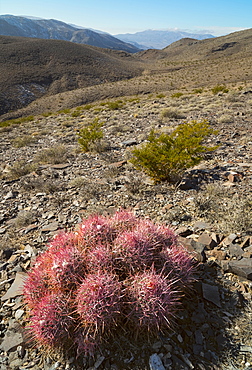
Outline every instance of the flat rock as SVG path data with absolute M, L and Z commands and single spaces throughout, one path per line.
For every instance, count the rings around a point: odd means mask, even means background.
M 234 242 L 237 237 L 237 235 L 233 233 L 223 239 L 221 243 L 222 244 L 226 246 L 228 246 Z
M 125 146 L 132 146 L 137 144 L 137 141 L 134 139 L 129 139 L 131 140 L 127 140 L 121 143 Z
M 252 258 L 243 258 L 239 260 L 233 260 L 229 262 L 229 270 L 233 273 L 239 276 L 243 277 L 247 279 L 252 280 Z
M 50 223 L 46 225 L 44 227 L 43 226 L 41 230 L 42 234 L 43 232 L 47 232 L 56 231 L 57 230 L 59 226 L 58 222 L 53 222 L 51 223 Z
M 192 239 L 181 237 L 178 238 L 180 242 L 188 251 L 193 253 L 196 259 L 200 262 L 205 262 L 206 260 L 205 250 L 206 246 L 203 244 L 196 241 Z
M 15 279 L 11 286 L 7 291 L 1 298 L 1 301 L 4 301 L 8 299 L 13 298 L 17 296 L 22 295 L 22 291 L 27 275 L 27 274 L 21 272 L 17 272 Z
M 244 251 L 243 250 L 240 246 L 241 245 L 231 243 L 228 248 L 231 256 L 234 257 L 242 257 L 244 255 Z
M 150 370 L 165 370 L 165 367 L 164 367 L 162 362 L 160 358 L 157 353 L 154 353 L 154 354 L 150 356 L 149 361 Z
M 203 233 L 199 236 L 198 241 L 199 243 L 203 244 L 208 247 L 212 249 L 213 248 L 216 246 L 216 243 L 208 233 Z
M 51 168 L 59 170 L 61 170 L 65 169 L 71 165 L 68 163 L 64 163 L 62 164 L 57 164 L 51 165 Z
M 195 231 L 198 230 L 196 231 L 201 230 L 206 230 L 211 228 L 210 224 L 203 221 L 196 221 L 194 225 L 194 229 Z
M 203 297 L 210 302 L 211 302 L 216 305 L 216 306 L 220 308 L 221 307 L 219 291 L 218 287 L 216 286 L 204 283 L 202 283 L 202 285 Z
M 7 352 L 23 344 L 23 338 L 22 334 L 18 332 L 14 332 L 13 330 L 8 330 L 5 334 L 3 341 L 1 344 L 0 348 L 5 352 Z

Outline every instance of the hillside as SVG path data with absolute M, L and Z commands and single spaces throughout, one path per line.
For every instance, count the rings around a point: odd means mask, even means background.
M 186 38 L 176 42 L 161 50 L 148 50 L 133 54 L 54 40 L 45 40 L 5 37 L 0 37 L 0 65 L 1 71 L 0 78 L 1 120 L 5 119 L 69 108 L 101 99 L 136 94 L 144 94 L 163 91 L 178 91 L 182 92 L 189 88 L 193 89 L 212 87 L 218 84 L 249 83 L 252 79 L 252 28 L 225 36 L 200 41 Z
M 231 84 L 228 92 L 214 93 L 207 88 L 200 92 L 189 88 L 180 96 L 174 95 L 172 91 L 105 100 L 56 113 L 41 114 L 25 121 L 0 127 L 0 151 L 1 155 L 0 172 L 0 195 L 1 199 L 0 224 L 1 245 L 0 250 L 1 267 L 0 284 L 1 293 L 0 310 L 2 319 L 0 345 L 2 369 L 15 369 L 49 370 L 56 369 L 83 370 L 93 369 L 106 370 L 150 370 L 149 362 L 153 355 L 166 370 L 180 369 L 189 370 L 245 370 L 244 361 L 252 363 L 251 313 L 252 279 L 252 161 L 251 157 L 252 143 L 252 83 Z M 119 209 L 131 209 L 137 217 L 146 217 L 156 222 L 168 225 L 176 232 L 180 241 L 192 254 L 199 263 L 192 290 L 185 296 L 181 297 L 181 306 L 176 316 L 171 319 L 173 326 L 164 331 L 156 338 L 141 336 L 135 341 L 135 326 L 130 333 L 120 326 L 116 327 L 116 338 L 100 345 L 93 357 L 71 355 L 62 357 L 50 354 L 28 342 L 24 327 L 27 323 L 27 309 L 20 297 L 20 287 L 36 256 L 44 250 L 55 234 L 64 230 L 74 230 L 81 220 L 92 214 L 110 215 Z M 156 184 L 143 172 L 135 169 L 128 160 L 132 157 L 131 150 L 146 142 L 148 134 L 152 128 L 164 133 L 169 133 L 180 124 L 193 120 L 201 121 L 207 119 L 213 128 L 219 131 L 208 139 L 207 145 L 219 145 L 216 150 L 206 155 L 199 165 L 186 171 L 180 183 L 173 185 L 166 182 Z M 91 152 L 83 152 L 77 141 L 79 130 L 98 119 L 102 124 L 103 140 L 95 143 Z
M 0 35 L 13 36 L 30 37 L 34 38 L 51 39 L 63 40 L 105 48 L 124 51 L 134 53 L 140 50 L 139 49 L 108 34 L 102 33 L 87 29 L 79 28 L 57 20 L 51 19 L 41 19 L 27 18 L 22 16 L 4 15 L 0 15 Z
M 99 85 L 103 83 L 129 79 L 140 74 L 143 68 L 131 55 L 124 52 L 112 51 L 95 47 L 57 40 L 47 40 L 6 36 L 0 36 L 0 114 L 23 107 L 27 105 L 34 100 L 45 95 L 49 96 L 62 92 L 90 86 Z

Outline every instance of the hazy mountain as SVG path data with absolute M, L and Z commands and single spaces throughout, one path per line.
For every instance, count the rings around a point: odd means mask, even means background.
M 141 49 L 162 49 L 174 42 L 179 40 L 183 38 L 193 38 L 199 40 L 210 38 L 213 38 L 214 36 L 210 34 L 191 33 L 180 30 L 148 30 L 144 31 L 131 34 L 130 33 L 124 34 L 118 34 L 114 36 L 121 40 L 132 44 Z
M 132 53 L 138 52 L 140 50 L 132 45 L 124 42 L 106 33 L 99 33 L 92 30 L 82 28 L 78 29 L 77 26 L 73 26 L 57 20 L 51 19 L 48 20 L 44 19 L 35 19 L 30 17 L 7 15 L 0 15 L 0 35 L 30 37 L 34 38 L 51 39 L 63 40 L 72 42 L 117 50 L 121 50 Z

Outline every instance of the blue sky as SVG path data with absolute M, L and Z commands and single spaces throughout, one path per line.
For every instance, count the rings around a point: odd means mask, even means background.
M 112 34 L 123 33 L 133 33 L 149 29 L 164 29 L 177 28 L 185 30 L 205 30 L 217 35 L 223 35 L 234 31 L 252 27 L 252 0 L 182 0 L 129 0 L 125 1 L 115 0 L 73 0 L 69 1 L 59 0 L 0 0 L 0 14 L 8 14 L 34 16 L 49 19 L 51 18 L 85 27 L 108 32 Z

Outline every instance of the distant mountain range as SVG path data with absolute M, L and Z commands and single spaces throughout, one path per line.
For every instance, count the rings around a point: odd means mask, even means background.
M 168 30 L 164 31 L 152 30 L 148 30 L 131 34 L 120 34 L 113 36 L 107 33 L 70 24 L 65 23 L 54 19 L 49 19 L 49 20 L 33 17 L 6 15 L 0 15 L 0 35 L 29 37 L 47 39 L 53 39 L 69 41 L 77 43 L 116 50 L 121 50 L 132 53 L 135 53 L 141 50 L 152 49 L 163 49 L 172 43 L 181 39 L 182 38 L 194 38 L 198 40 L 214 37 L 215 36 L 209 34 L 191 33 L 178 30 Z
M 79 26 L 74 26 L 57 20 L 51 19 L 50 20 L 33 18 L 29 17 L 8 15 L 0 15 L 0 35 L 11 36 L 16 36 L 37 38 L 46 39 L 52 39 L 70 41 L 76 43 L 89 45 L 98 47 L 124 51 L 132 53 L 138 52 L 140 49 L 132 45 L 118 39 L 117 38 L 105 33 L 99 33 L 89 29 L 77 28 Z
M 162 49 L 166 47 L 174 42 L 179 40 L 183 38 L 191 38 L 201 40 L 214 37 L 213 35 L 209 34 L 191 33 L 179 30 L 148 30 L 144 31 L 131 34 L 130 33 L 124 34 L 118 34 L 114 36 L 123 41 L 131 44 L 140 49 Z

